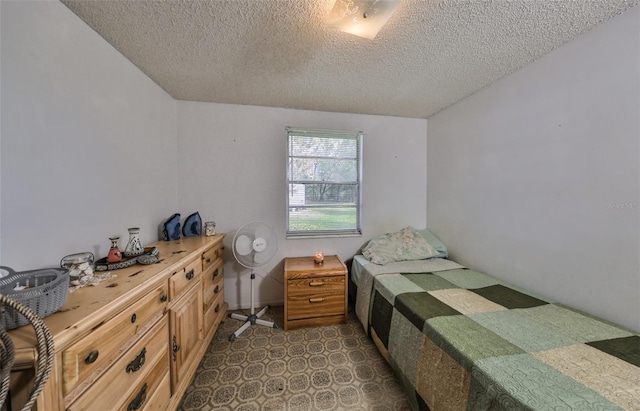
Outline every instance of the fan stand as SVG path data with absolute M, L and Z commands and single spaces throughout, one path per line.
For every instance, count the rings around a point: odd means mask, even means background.
M 266 306 L 255 315 L 254 298 L 254 286 L 255 274 L 252 268 L 250 279 L 251 279 L 251 304 L 250 315 L 248 316 L 232 313 L 228 316 L 230 318 L 242 321 L 247 321 L 229 337 L 229 341 L 234 341 L 238 336 L 252 325 L 261 325 L 276 329 L 279 327 L 273 322 L 262 320 L 260 318 L 270 307 Z

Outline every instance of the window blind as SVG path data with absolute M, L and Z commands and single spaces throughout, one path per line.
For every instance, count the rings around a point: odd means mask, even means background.
M 287 127 L 287 237 L 360 235 L 361 207 L 361 186 L 362 164 L 361 157 L 363 132 L 307 129 Z

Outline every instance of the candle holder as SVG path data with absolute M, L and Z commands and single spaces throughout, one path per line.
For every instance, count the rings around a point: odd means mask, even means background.
M 323 264 L 324 260 L 324 256 L 323 252 L 315 252 L 313 258 L 315 264 L 319 265 Z

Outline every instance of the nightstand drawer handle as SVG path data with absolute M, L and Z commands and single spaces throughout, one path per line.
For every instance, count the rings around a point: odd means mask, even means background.
M 190 271 L 186 273 L 186 279 L 188 280 L 192 280 L 194 277 L 195 273 L 194 269 L 191 269 Z
M 220 291 L 219 286 L 220 285 L 217 285 L 214 290 L 214 294 L 216 294 Z
M 310 298 L 309 301 L 311 303 L 319 303 L 325 301 L 325 298 L 323 297 L 318 297 L 314 298 Z
M 325 284 L 324 280 L 313 280 L 309 282 L 309 286 L 313 287 L 322 286 Z

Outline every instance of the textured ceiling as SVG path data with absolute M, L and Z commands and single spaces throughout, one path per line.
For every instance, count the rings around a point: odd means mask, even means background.
M 335 0 L 138 0 L 120 1 L 61 0 L 68 7 L 175 99 L 340 112 L 426 118 L 523 66 L 639 2 L 635 0 L 403 0 L 376 38 L 370 41 L 323 26 Z

